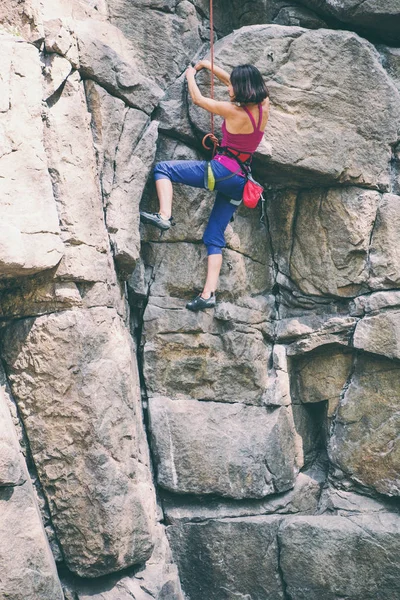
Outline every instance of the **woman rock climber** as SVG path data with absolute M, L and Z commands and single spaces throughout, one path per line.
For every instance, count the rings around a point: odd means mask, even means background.
M 159 206 L 159 213 L 141 212 L 141 220 L 165 231 L 171 227 L 171 218 L 173 190 L 172 182 L 190 185 L 194 187 L 212 189 L 210 178 L 215 180 L 216 198 L 203 238 L 208 253 L 207 276 L 203 291 L 185 306 L 195 312 L 213 307 L 217 304 L 215 294 L 222 262 L 222 250 L 225 246 L 224 232 L 231 218 L 241 202 L 245 180 L 243 169 L 235 159 L 236 155 L 243 164 L 248 165 L 263 136 L 269 114 L 269 94 L 259 70 L 252 65 L 242 65 L 235 67 L 230 75 L 221 68 L 214 66 L 214 72 L 218 79 L 228 87 L 230 101 L 218 101 L 202 96 L 195 80 L 196 72 L 204 68 L 211 70 L 211 62 L 203 60 L 194 67 L 189 67 L 186 72 L 189 91 L 194 104 L 203 108 L 209 112 L 224 117 L 222 128 L 223 137 L 218 153 L 210 162 L 211 170 L 210 174 L 207 161 L 177 160 L 157 163 L 154 170 Z

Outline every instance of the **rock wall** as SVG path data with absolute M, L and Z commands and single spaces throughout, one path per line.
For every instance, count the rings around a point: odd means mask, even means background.
M 205 250 L 200 240 L 214 199 L 208 191 L 175 186 L 174 215 L 177 225 L 164 234 L 139 224 L 139 207 L 157 207 L 151 169 L 157 159 L 206 159 L 199 141 L 210 125 L 207 115 L 189 102 L 183 72 L 188 63 L 208 53 L 209 0 L 5 0 L 0 8 L 0 179 L 2 220 L 0 242 L 1 373 L 0 380 L 0 597 L 12 600 L 306 600 L 400 600 L 400 457 L 399 440 L 400 398 L 400 7 L 399 2 L 307 0 L 215 1 L 216 61 L 227 69 L 249 61 L 261 70 L 271 92 L 271 118 L 255 159 L 255 173 L 267 191 L 267 225 L 260 224 L 258 212 L 240 208 L 228 230 L 216 310 L 193 314 L 184 307 L 205 276 Z M 209 76 L 200 72 L 199 85 L 208 94 Z

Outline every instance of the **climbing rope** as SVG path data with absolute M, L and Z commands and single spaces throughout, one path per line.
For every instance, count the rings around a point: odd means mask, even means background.
M 214 99 L 214 29 L 213 6 L 213 0 L 210 0 L 210 39 L 211 71 L 211 99 Z M 214 119 L 214 115 L 215 114 L 211 113 L 211 133 L 209 133 L 203 138 L 202 143 L 203 147 L 208 150 L 212 150 L 212 157 L 214 158 L 219 142 L 215 134 Z

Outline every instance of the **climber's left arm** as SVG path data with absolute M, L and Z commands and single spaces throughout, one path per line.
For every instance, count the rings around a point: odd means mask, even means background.
M 189 67 L 186 72 L 186 76 L 190 95 L 194 104 L 203 108 L 209 112 L 225 117 L 225 118 L 230 116 L 235 112 L 235 108 L 230 101 L 219 101 L 203 96 L 200 91 L 195 80 L 196 71 L 193 67 Z

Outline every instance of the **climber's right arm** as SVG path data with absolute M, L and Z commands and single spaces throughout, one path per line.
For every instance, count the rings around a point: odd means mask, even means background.
M 214 66 L 214 73 L 219 80 L 227 86 L 231 85 L 230 84 L 230 74 L 225 71 L 221 68 L 215 65 Z M 198 71 L 205 68 L 211 71 L 211 62 L 207 60 L 202 60 L 196 64 L 194 68 Z

